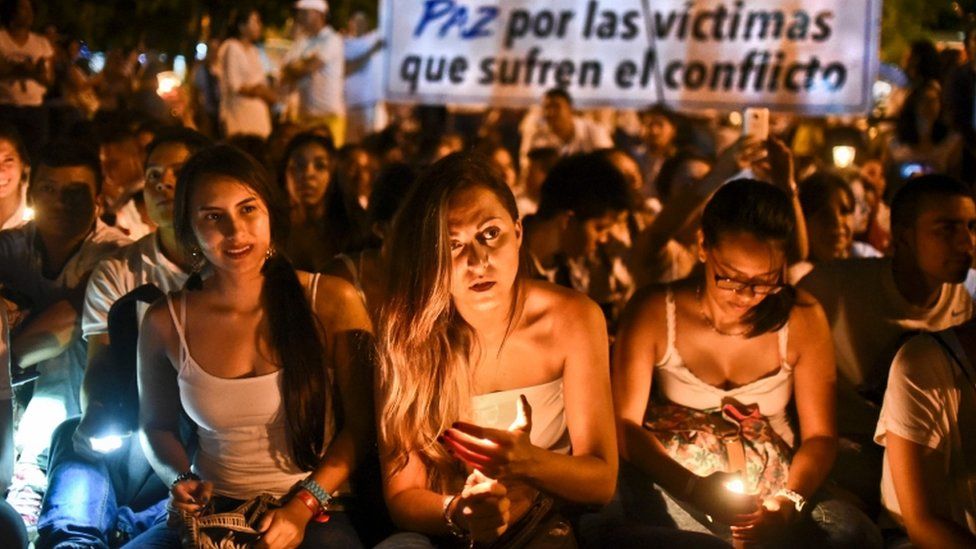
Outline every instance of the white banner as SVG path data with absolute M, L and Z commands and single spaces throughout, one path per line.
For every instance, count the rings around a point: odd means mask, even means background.
M 877 69 L 881 0 L 545 0 L 387 0 L 383 8 L 383 24 L 387 39 L 386 96 L 389 101 L 520 106 L 536 103 L 546 89 L 565 86 L 579 106 L 643 107 L 661 101 L 676 107 L 738 109 L 748 105 L 809 114 L 866 112 L 870 106 L 871 89 Z

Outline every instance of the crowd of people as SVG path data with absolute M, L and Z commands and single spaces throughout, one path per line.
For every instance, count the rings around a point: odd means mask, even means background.
M 383 105 L 370 79 L 383 44 L 359 13 L 338 33 L 325 0 L 297 0 L 294 22 L 298 36 L 275 75 L 267 73 L 259 12 L 241 9 L 195 69 L 185 105 L 156 90 L 152 65 L 115 51 L 97 78 L 79 66 L 76 42 L 56 43 L 32 31 L 33 5 L 21 0 L 3 3 L 0 54 L 0 490 L 0 544 L 4 547 L 382 547 L 976 547 L 976 270 L 975 158 L 976 28 L 966 33 L 965 52 L 945 67 L 932 44 L 915 43 L 905 64 L 911 87 L 887 121 L 809 119 L 772 114 L 768 137 L 742 133 L 739 113 L 677 112 L 661 104 L 639 111 L 577 111 L 567 89 L 551 89 L 529 110 Z

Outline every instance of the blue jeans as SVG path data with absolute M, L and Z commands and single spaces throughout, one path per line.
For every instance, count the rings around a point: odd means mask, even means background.
M 333 513 L 328 522 L 320 523 L 313 521 L 308 523 L 303 541 L 298 548 L 302 549 L 335 548 L 340 549 L 362 549 L 363 546 L 347 515 L 343 513 Z M 164 523 L 154 526 L 133 540 L 126 546 L 135 549 L 181 549 L 181 545 L 179 532 L 175 529 L 169 527 Z
M 104 548 L 115 546 L 136 536 L 158 522 L 165 520 L 165 504 L 168 491 L 152 470 L 142 451 L 138 438 L 129 436 L 121 448 L 95 461 L 77 453 L 72 445 L 72 437 L 80 418 L 71 418 L 58 427 L 52 439 L 47 492 L 43 503 L 38 529 L 37 549 Z

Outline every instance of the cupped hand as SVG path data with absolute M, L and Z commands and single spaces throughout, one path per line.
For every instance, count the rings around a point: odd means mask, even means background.
M 742 521 L 731 527 L 733 539 L 749 544 L 776 538 L 783 534 L 788 527 L 795 521 L 797 513 L 793 502 L 776 498 L 772 498 L 764 502 L 757 511 L 749 515 Z
M 450 453 L 472 468 L 479 470 L 489 477 L 497 479 L 515 479 L 525 476 L 539 449 L 530 442 L 530 435 L 532 426 L 531 407 L 524 395 L 520 395 L 516 419 L 507 430 L 487 428 L 464 422 L 454 423 L 451 429 L 446 430 L 440 440 Z
M 752 515 L 759 510 L 759 501 L 755 495 L 737 493 L 728 488 L 728 484 L 736 480 L 741 480 L 740 474 L 717 472 L 698 480 L 691 494 L 691 501 L 701 510 L 719 522 L 733 525 L 744 524 L 751 520 Z
M 300 545 L 303 540 L 306 527 L 313 514 L 300 500 L 293 500 L 280 508 L 270 510 L 263 515 L 257 529 L 261 533 L 261 537 L 254 546 L 255 549 L 291 549 Z
M 509 527 L 511 502 L 507 496 L 507 488 L 501 483 L 484 475 L 481 471 L 475 470 L 467 478 L 463 489 L 448 511 L 452 515 L 452 520 L 468 533 L 474 542 L 491 542 L 499 538 Z

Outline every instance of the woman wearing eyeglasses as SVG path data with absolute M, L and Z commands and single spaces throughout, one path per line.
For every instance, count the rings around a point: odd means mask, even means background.
M 860 543 L 870 548 L 874 538 L 858 527 L 859 519 L 871 523 L 851 506 L 822 499 L 818 493 L 834 460 L 837 442 L 834 413 L 835 358 L 825 315 L 816 300 L 785 283 L 786 252 L 796 224 L 790 197 L 781 189 L 759 181 L 742 179 L 725 184 L 705 206 L 699 236 L 699 255 L 704 275 L 661 287 L 650 287 L 635 296 L 623 317 L 614 354 L 612 380 L 622 464 L 621 497 L 628 513 L 652 522 L 647 505 L 654 505 L 652 480 L 711 531 L 745 544 L 787 541 L 832 546 Z M 799 430 L 795 432 L 786 408 L 795 402 Z

